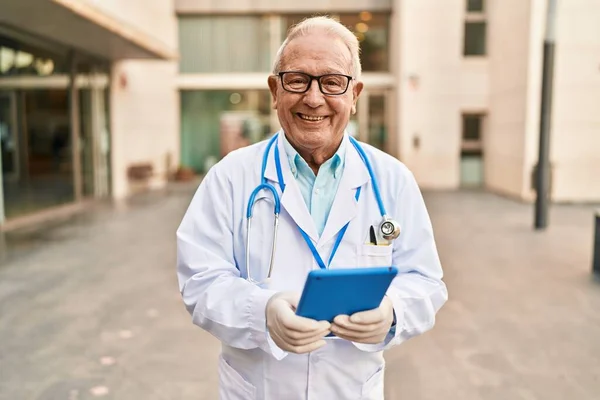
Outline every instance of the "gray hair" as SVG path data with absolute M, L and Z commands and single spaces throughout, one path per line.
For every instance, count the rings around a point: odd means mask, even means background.
M 359 78 L 361 74 L 360 49 L 357 37 L 345 26 L 336 20 L 326 16 L 318 16 L 305 19 L 299 23 L 295 25 L 290 29 L 286 38 L 280 47 L 276 55 L 273 68 L 273 73 L 276 74 L 280 72 L 282 67 L 282 57 L 285 49 L 289 42 L 296 38 L 305 36 L 312 32 L 319 30 L 323 31 L 337 38 L 341 39 L 349 50 L 351 55 L 352 72 L 355 79 Z

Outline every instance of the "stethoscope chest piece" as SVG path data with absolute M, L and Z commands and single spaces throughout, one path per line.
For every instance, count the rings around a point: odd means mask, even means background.
M 394 240 L 398 238 L 400 234 L 400 224 L 396 221 L 385 216 L 383 221 L 380 226 L 380 230 L 383 238 L 387 240 Z

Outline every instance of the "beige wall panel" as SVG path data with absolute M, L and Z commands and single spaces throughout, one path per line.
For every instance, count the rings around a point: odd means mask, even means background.
M 174 7 L 174 0 L 79 0 L 93 5 L 105 13 L 112 16 L 116 19 L 131 25 L 171 47 L 176 47 L 177 38 L 176 21 L 176 17 Z
M 600 0 L 570 0 L 559 2 L 557 22 L 557 34 L 552 127 L 551 136 L 551 160 L 554 165 L 553 199 L 557 201 L 600 201 L 600 18 Z
M 463 111 L 486 111 L 489 107 L 489 64 L 487 58 L 479 58 L 471 60 L 467 58 L 462 61 L 460 80 L 460 89 L 461 107 Z
M 113 197 L 123 198 L 135 191 L 140 185 L 130 182 L 127 177 L 127 170 L 132 164 L 147 163 L 152 164 L 155 175 L 148 184 L 152 188 L 164 186 L 167 178 L 167 173 L 176 168 L 179 158 L 179 94 L 176 86 L 177 66 L 176 62 L 156 61 L 124 61 L 114 64 L 111 99 L 111 118 Z
M 250 12 L 254 13 L 273 12 L 325 12 L 358 11 L 367 10 L 371 11 L 380 10 L 390 10 L 391 6 L 392 0 L 306 0 L 301 2 L 297 2 L 274 0 L 175 0 L 175 5 L 177 13 L 246 13 Z
M 517 197 L 521 197 L 526 183 L 524 176 L 525 154 L 525 139 L 528 114 L 528 93 L 529 45 L 531 8 L 530 0 L 504 0 L 488 2 L 488 37 L 490 90 L 489 101 L 489 111 L 484 149 L 485 186 L 492 190 Z
M 396 19 L 400 21 L 400 51 L 396 60 L 399 66 L 399 99 L 398 110 L 400 130 L 400 139 L 399 144 L 400 158 L 412 171 L 423 188 L 455 188 L 459 183 L 460 129 L 462 44 L 464 5 L 462 0 L 450 0 L 441 2 L 434 0 L 396 0 L 395 9 L 399 14 Z

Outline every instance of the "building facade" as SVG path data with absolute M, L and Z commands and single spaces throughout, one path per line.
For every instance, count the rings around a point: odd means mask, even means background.
M 235 137 L 239 146 L 259 139 L 278 128 L 277 119 L 270 107 L 266 81 L 274 56 L 290 25 L 309 15 L 324 14 L 336 17 L 355 32 L 361 42 L 365 87 L 349 129 L 352 134 L 396 156 L 410 168 L 423 188 L 444 189 L 478 186 L 528 202 L 534 198 L 533 173 L 537 158 L 542 72 L 542 52 L 547 0 L 308 0 L 301 2 L 269 0 L 175 0 L 178 19 L 180 59 L 177 83 L 181 98 L 181 163 L 203 171 L 232 146 L 229 137 Z M 551 194 L 554 201 L 600 202 L 600 115 L 597 111 L 600 98 L 599 50 L 600 46 L 600 2 L 593 0 L 571 0 L 558 3 L 551 151 L 552 173 Z
M 542 50 L 547 0 L 311 0 L 301 2 L 261 0 L 0 0 L 0 127 L 1 159 L 0 224 L 5 227 L 49 210 L 78 207 L 95 198 L 125 198 L 140 189 L 161 187 L 180 165 L 203 173 L 231 149 L 261 140 L 279 129 L 266 83 L 277 49 L 291 25 L 311 15 L 331 15 L 353 30 L 360 40 L 365 88 L 348 128 L 349 133 L 401 159 L 414 173 L 423 189 L 483 188 L 529 202 L 533 197 L 533 172 L 537 158 L 542 72 Z M 600 61 L 600 3 L 596 0 L 559 1 L 551 133 L 552 197 L 555 201 L 600 202 Z
M 175 85 L 177 58 L 177 22 L 172 1 L 158 0 L 130 0 L 126 2 L 115 0 L 1 0 L 0 5 L 0 140 L 1 145 L 0 202 L 0 227 L 5 228 L 80 209 L 90 200 L 102 198 L 124 198 L 141 187 L 156 187 L 164 184 L 169 171 L 176 167 L 179 156 L 178 113 L 178 93 Z

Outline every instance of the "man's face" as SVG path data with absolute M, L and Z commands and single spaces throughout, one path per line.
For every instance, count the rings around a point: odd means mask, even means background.
M 273 106 L 277 111 L 278 117 L 281 125 L 291 143 L 302 150 L 311 152 L 320 149 L 335 148 L 340 142 L 351 115 L 356 112 L 356 102 L 362 89 L 362 82 L 351 81 L 347 91 L 341 95 L 325 95 L 321 92 L 317 81 L 313 80 L 309 89 L 306 93 L 292 93 L 283 89 L 280 78 L 271 76 L 268 81 L 273 100 Z M 282 71 L 295 71 L 317 76 L 330 73 L 337 73 L 347 75 L 353 75 L 350 52 L 341 40 L 321 32 L 317 32 L 294 39 L 287 45 L 282 58 Z

